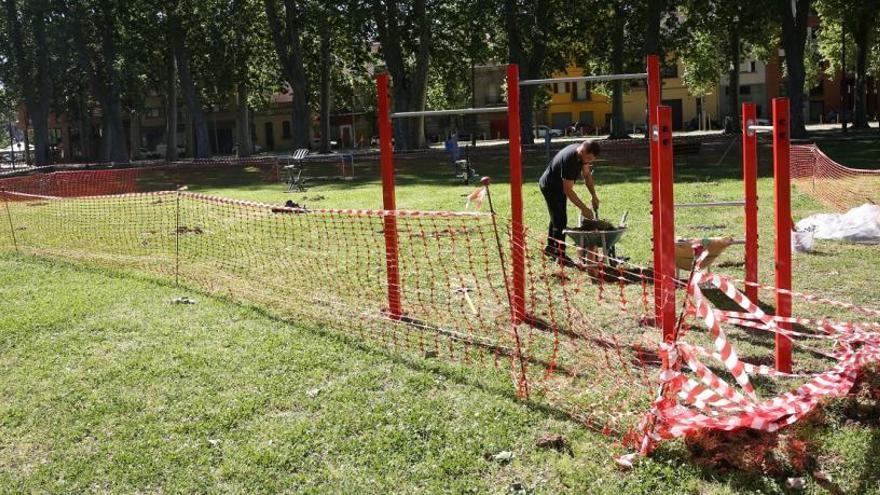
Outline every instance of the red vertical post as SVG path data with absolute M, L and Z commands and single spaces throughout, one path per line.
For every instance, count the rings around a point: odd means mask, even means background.
M 511 248 L 512 252 L 512 281 L 513 289 L 511 297 L 512 313 L 512 320 L 516 325 L 525 320 L 525 241 L 523 216 L 521 134 L 519 91 L 519 75 L 518 64 L 509 64 L 507 70 L 508 116 L 509 152 L 512 222 Z
M 758 301 L 758 286 L 748 284 L 758 284 L 758 249 L 757 162 L 757 132 L 748 128 L 756 123 L 756 107 L 754 103 L 742 103 L 742 144 L 745 216 L 745 279 L 746 283 L 745 294 L 753 303 Z
M 662 270 L 662 264 L 659 234 L 662 230 L 660 212 L 658 207 L 660 199 L 659 194 L 659 181 L 658 177 L 659 167 L 657 159 L 658 151 L 656 147 L 657 141 L 653 138 L 657 120 L 656 110 L 661 101 L 660 63 L 658 55 L 648 55 L 647 60 L 647 108 L 648 118 L 650 167 L 652 192 L 651 207 L 653 230 L 653 257 L 655 276 L 654 294 L 655 298 L 655 323 L 659 326 L 662 316 L 661 312 L 662 302 L 662 287 L 657 276 Z
M 674 187 L 672 124 L 672 111 L 670 106 L 657 106 L 656 113 L 658 132 L 656 144 L 658 169 L 659 201 L 655 206 L 655 210 L 659 211 L 662 228 L 660 232 L 655 232 L 655 238 L 659 239 L 659 249 L 661 261 L 661 271 L 655 275 L 655 284 L 659 284 L 662 288 L 662 328 L 664 342 L 671 343 L 675 340 L 676 317 L 676 275 L 675 252 L 674 223 Z
M 775 222 L 776 232 L 775 241 L 776 315 L 784 317 L 791 317 L 791 294 L 778 292 L 782 290 L 790 291 L 792 278 L 791 269 L 791 234 L 792 230 L 790 176 L 790 135 L 789 100 L 785 98 L 775 98 L 772 102 L 773 134 L 774 195 L 775 207 Z M 777 334 L 775 340 L 777 370 L 783 372 L 792 372 L 791 342 L 787 337 Z M 780 328 L 790 328 L 789 324 L 780 323 Z
M 396 210 L 391 118 L 390 119 L 389 80 L 388 74 L 378 74 L 377 79 L 378 107 L 380 150 L 380 163 L 382 180 L 383 200 L 383 209 L 387 211 Z M 384 225 L 384 233 L 386 252 L 386 269 L 388 292 L 388 308 L 389 316 L 395 320 L 400 319 L 402 313 L 401 304 L 401 290 L 399 268 L 397 217 L 393 215 L 387 215 L 383 217 Z

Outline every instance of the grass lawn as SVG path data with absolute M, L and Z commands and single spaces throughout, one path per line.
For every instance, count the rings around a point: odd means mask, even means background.
M 629 474 L 616 471 L 611 455 L 624 452 L 617 440 L 586 429 L 543 401 L 518 402 L 506 373 L 393 351 L 354 332 L 343 313 L 323 320 L 303 307 L 302 293 L 332 292 L 321 272 L 292 284 L 285 260 L 269 260 L 293 239 L 312 242 L 309 255 L 324 256 L 325 240 L 298 231 L 267 229 L 279 220 L 224 214 L 221 207 L 186 206 L 183 225 L 204 228 L 204 233 L 181 236 L 184 287 L 173 287 L 174 202 L 148 196 L 131 203 L 17 204 L 11 209 L 25 252 L 87 262 L 90 267 L 30 256 L 0 255 L 0 472 L 0 491 L 109 492 L 390 492 L 683 493 L 784 492 L 786 476 L 806 476 L 807 492 L 880 492 L 878 407 L 876 396 L 837 402 L 784 435 L 802 443 L 809 465 L 725 472 L 698 467 L 681 442 L 668 443 Z M 359 164 L 354 181 L 315 181 L 306 193 L 284 194 L 284 184 L 265 184 L 259 170 L 211 170 L 143 176 L 143 185 L 151 190 L 186 184 L 193 191 L 278 204 L 290 199 L 314 208 L 380 208 L 382 199 L 376 163 Z M 877 307 L 875 278 L 880 268 L 877 247 L 820 242 L 816 253 L 794 255 L 794 289 Z M 630 228 L 617 251 L 640 264 L 650 264 L 650 188 L 644 155 L 611 153 L 596 169 L 603 218 L 616 219 L 629 210 Z M 473 186 L 457 185 L 442 153 L 398 157 L 398 208 L 459 211 Z M 737 151 L 720 160 L 726 144 L 676 158 L 677 202 L 734 200 L 743 195 Z M 742 235 L 743 211 L 735 209 L 677 210 L 677 234 L 685 236 Z M 759 178 L 762 282 L 773 284 L 772 177 L 765 147 Z M 525 154 L 527 226 L 536 237 L 546 229 L 546 210 L 535 182 L 544 165 L 543 152 Z M 509 207 L 505 153 L 490 150 L 475 155 L 476 170 L 493 178 L 496 209 L 506 218 Z M 364 284 L 375 276 L 376 260 L 357 264 L 357 248 L 345 244 L 338 263 L 312 267 L 325 272 L 351 265 Z M 585 304 L 594 325 L 623 334 L 630 330 L 619 315 Z M 769 341 L 739 335 L 739 352 L 755 362 L 770 359 Z M 733 246 L 716 262 L 718 271 L 741 277 L 742 249 Z M 794 219 L 824 210 L 813 198 L 793 193 Z M 535 440 L 545 434 L 563 434 L 572 452 L 536 448 Z M 796 316 L 839 315 L 828 308 L 795 304 Z M 600 385 L 574 381 L 577 394 L 604 393 Z M 170 300 L 183 294 L 197 298 L 196 305 L 174 305 Z M 365 223 L 372 240 L 381 225 Z M 382 301 L 382 293 L 352 295 Z M 0 245 L 10 246 L 6 233 L 0 228 Z M 513 452 L 510 463 L 492 456 Z M 266 239 L 248 238 L 254 230 L 265 233 Z M 801 363 L 814 372 L 817 361 Z
M 609 439 L 536 406 L 514 400 L 509 382 L 474 372 L 472 368 L 428 360 L 410 360 L 347 340 L 336 329 L 288 324 L 257 310 L 189 291 L 197 305 L 173 305 L 170 301 L 184 292 L 169 285 L 41 259 L 7 256 L 0 259 L 0 474 L 0 491 L 79 493 L 262 493 L 277 492 L 300 493 L 784 493 L 785 473 L 773 477 L 747 472 L 722 473 L 694 465 L 680 443 L 669 444 L 628 474 L 616 470 L 610 456 L 623 450 Z M 791 434 L 809 441 L 810 455 L 833 485 L 847 493 L 880 493 L 880 469 L 875 461 L 880 449 L 880 432 L 864 420 L 848 419 L 843 407 L 832 407 L 823 421 L 793 430 Z M 537 448 L 534 440 L 546 434 L 562 434 L 572 449 L 570 453 Z M 806 493 L 826 492 L 809 474 Z M 492 459 L 505 451 L 514 454 L 510 462 Z

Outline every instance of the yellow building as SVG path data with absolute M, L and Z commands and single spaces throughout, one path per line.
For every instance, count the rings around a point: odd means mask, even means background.
M 577 83 L 555 83 L 551 89 L 551 96 L 547 111 L 548 121 L 552 127 L 564 130 L 572 123 L 580 122 L 584 124 L 587 132 L 592 134 L 596 129 L 601 133 L 607 132 L 610 125 L 612 108 L 610 98 L 591 92 L 591 84 L 579 82 Z M 706 121 L 718 121 L 719 95 L 717 88 L 711 94 L 701 98 L 692 95 L 681 79 L 682 68 L 678 62 L 662 67 L 662 103 L 672 108 L 674 130 L 700 129 L 700 114 L 706 128 Z M 624 94 L 624 118 L 628 130 L 632 131 L 644 129 L 646 118 L 647 94 L 644 80 L 632 84 Z M 552 77 L 575 77 L 584 75 L 582 69 L 570 66 L 565 73 L 557 73 Z
M 680 78 L 684 68 L 676 61 L 665 65 L 661 68 L 662 88 L 662 104 L 672 107 L 673 130 L 696 130 L 708 127 L 706 121 L 718 121 L 719 97 L 719 86 L 716 85 L 711 94 L 699 98 L 690 93 L 689 89 Z M 644 83 L 640 82 L 638 86 L 632 87 L 629 92 L 624 95 L 624 117 L 627 123 L 642 126 L 646 118 L 645 113 L 647 97 Z M 701 115 L 704 122 L 703 127 L 699 125 Z
M 610 120 L 611 108 L 610 100 L 603 96 L 592 92 L 590 84 L 583 82 L 561 82 L 552 84 L 550 91 L 551 95 L 547 113 L 549 117 L 547 121 L 551 127 L 565 131 L 571 124 L 580 122 L 587 133 L 591 133 L 596 129 L 605 128 Z M 552 77 L 576 77 L 584 75 L 583 69 L 571 66 L 563 73 L 557 73 Z

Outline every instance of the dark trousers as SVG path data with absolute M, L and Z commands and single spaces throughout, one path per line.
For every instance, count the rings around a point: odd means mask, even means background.
M 548 232 L 547 246 L 546 251 L 559 256 L 563 255 L 565 250 L 565 238 L 563 232 L 567 224 L 567 198 L 562 191 L 555 191 L 542 189 L 541 191 L 546 201 L 550 217 Z

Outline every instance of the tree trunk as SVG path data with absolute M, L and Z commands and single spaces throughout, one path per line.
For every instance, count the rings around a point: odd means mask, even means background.
M 24 94 L 25 104 L 34 127 L 34 157 L 37 166 L 47 165 L 49 161 L 48 122 L 50 94 L 48 67 L 48 56 L 49 52 L 46 39 L 44 12 L 36 5 L 32 5 L 30 11 L 21 13 L 22 17 L 29 17 L 35 46 L 32 54 L 25 48 L 19 9 L 14 0 L 5 0 L 6 15 L 13 56 L 12 60 L 19 86 Z M 25 152 L 29 157 L 29 150 L 26 146 Z
M 874 27 L 870 19 L 860 15 L 857 21 L 854 35 L 856 44 L 856 62 L 855 83 L 853 99 L 854 108 L 853 123 L 853 128 L 868 128 L 867 111 L 867 86 L 866 82 L 867 72 L 867 63 L 868 53 L 871 49 L 871 32 Z
M 621 2 L 615 3 L 614 28 L 612 43 L 612 69 L 614 73 L 619 74 L 624 72 L 624 59 L 625 25 L 626 19 Z M 630 138 L 625 125 L 623 102 L 623 81 L 614 81 L 612 84 L 612 127 L 610 137 L 612 139 Z
M 535 144 L 535 136 L 534 132 L 535 126 L 533 108 L 534 110 L 534 99 L 536 90 L 536 86 L 522 86 L 520 89 L 520 106 L 519 110 L 520 118 L 521 144 Z
M 662 16 L 662 12 L 665 6 L 666 0 L 647 0 L 647 26 L 644 44 L 644 55 L 655 55 L 660 53 L 660 31 Z
M 778 0 L 782 18 L 783 46 L 785 53 L 785 62 L 788 74 L 788 81 L 787 85 L 790 104 L 790 127 L 791 137 L 796 138 L 806 137 L 805 121 L 803 105 L 804 101 L 804 83 L 805 77 L 804 58 L 805 44 L 807 32 L 807 18 L 810 6 L 810 0 Z
M 738 28 L 735 24 L 730 24 L 728 34 L 728 56 L 729 70 L 728 75 L 729 79 L 728 94 L 728 110 L 729 122 L 725 127 L 725 132 L 732 133 L 737 133 L 741 130 L 739 100 L 741 44 Z
M 237 140 L 237 157 L 242 158 L 251 156 L 253 152 L 253 147 L 250 129 L 250 112 L 247 99 L 247 87 L 243 82 L 239 82 L 237 89 L 237 109 L 236 118 Z
M 330 121 L 331 99 L 331 37 L 330 24 L 326 22 L 322 24 L 321 33 L 321 63 L 320 86 L 320 130 L 321 134 L 320 145 L 320 153 L 325 154 L 330 153 Z
M 116 77 L 117 51 L 115 41 L 116 34 L 114 13 L 109 6 L 102 3 L 102 8 L 100 13 L 103 27 L 100 37 L 102 56 L 102 67 L 99 87 L 103 113 L 103 118 L 106 122 L 108 154 L 109 161 L 117 163 L 128 163 L 129 157 L 124 128 L 122 121 L 122 114 Z
M 30 127 L 29 122 L 30 118 L 28 114 L 30 113 L 26 110 L 25 111 L 24 125 L 25 124 L 23 135 L 23 148 L 24 160 L 27 165 L 33 165 L 30 149 L 29 128 Z
M 193 158 L 210 158 L 211 154 L 210 138 L 207 120 L 203 111 L 201 100 L 195 85 L 190 68 L 188 51 L 185 40 L 186 34 L 176 16 L 170 16 L 172 29 L 172 38 L 180 83 L 184 98 L 184 102 L 188 109 L 188 114 L 191 119 L 194 130 L 194 141 Z
M 139 114 L 135 111 L 130 112 L 130 137 L 129 141 L 130 149 L 130 160 L 139 160 L 141 157 L 140 153 L 141 137 L 141 123 Z
M 425 0 L 414 0 L 410 23 L 417 27 L 417 43 L 412 54 L 404 54 L 401 48 L 402 41 L 401 23 L 398 19 L 399 13 L 396 1 L 384 2 L 374 0 L 373 7 L 383 53 L 387 67 L 393 81 L 392 96 L 395 111 L 420 111 L 425 109 L 427 86 L 427 76 L 432 38 L 431 19 L 426 10 Z M 394 120 L 395 149 L 418 149 L 425 148 L 424 117 Z M 413 68 L 409 70 L 407 60 L 411 58 L 415 60 Z
M 310 133 L 311 121 L 308 101 L 309 91 L 309 83 L 303 60 L 301 37 L 301 25 L 306 17 L 304 13 L 299 12 L 295 0 L 284 0 L 285 12 L 283 21 L 274 0 L 264 0 L 264 6 L 269 27 L 275 49 L 284 77 L 290 86 L 292 91 L 291 136 L 293 149 L 310 148 Z M 323 22 L 331 22 L 327 19 Z
M 79 121 L 79 125 L 80 145 L 82 156 L 85 161 L 92 161 L 94 158 L 91 142 L 92 132 L 92 125 L 91 112 L 88 105 L 88 98 L 84 89 L 80 94 L 79 98 L 80 102 Z
M 177 72 L 176 59 L 172 47 L 167 54 L 167 61 L 166 100 L 166 117 L 165 138 L 166 150 L 164 159 L 169 162 L 178 160 L 178 144 L 177 140 L 178 124 Z
M 36 10 L 33 14 L 33 29 L 36 63 L 36 85 L 38 89 L 35 107 L 31 112 L 31 117 L 34 127 L 35 161 L 37 165 L 47 165 L 51 163 L 48 124 L 48 120 L 50 111 L 49 106 L 51 98 L 49 75 L 48 57 L 50 52 L 46 38 L 44 13 Z
M 185 155 L 188 157 L 195 157 L 195 152 L 193 122 L 191 114 L 185 104 L 184 106 L 184 124 L 185 146 Z

